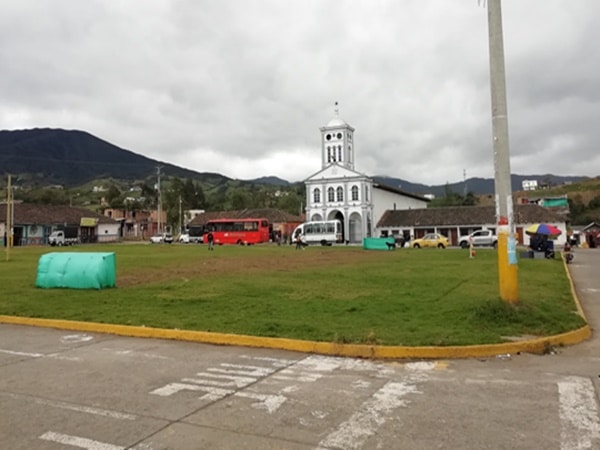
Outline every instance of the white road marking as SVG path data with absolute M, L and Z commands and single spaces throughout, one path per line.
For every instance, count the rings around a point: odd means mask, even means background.
M 15 399 L 35 402 L 35 404 L 79 412 L 124 420 L 136 420 L 137 416 L 135 415 L 109 410 L 84 406 L 75 405 L 64 402 L 41 399 L 19 394 L 8 393 L 6 394 L 0 393 L 0 395 L 5 395 Z
M 37 358 L 45 356 L 44 354 L 40 353 L 35 353 L 23 352 L 0 349 L 0 353 L 3 353 L 18 356 L 26 356 L 30 357 Z
M 499 380 L 487 379 L 481 379 L 465 378 L 464 381 L 465 384 L 479 384 L 488 385 L 493 384 L 497 385 L 516 386 L 521 386 L 529 384 L 529 382 L 517 380 L 505 380 L 497 379 Z
M 588 378 L 572 376 L 558 383 L 560 417 L 561 421 L 561 450 L 581 450 L 597 448 L 600 443 L 600 423 L 595 395 L 594 385 Z
M 3 353 L 16 356 L 22 356 L 34 358 L 49 358 L 61 360 L 72 361 L 81 361 L 81 358 L 77 357 L 70 357 L 55 353 L 48 354 L 27 352 L 23 352 L 4 349 L 0 349 L 0 353 Z
M 120 356 L 122 355 L 131 356 L 142 357 L 150 359 L 156 359 L 165 360 L 170 359 L 169 357 L 162 355 L 150 353 L 136 352 L 138 351 L 128 350 L 118 350 L 113 353 Z M 104 350 L 108 350 L 112 351 L 112 349 L 102 349 Z
M 112 445 L 89 439 L 55 432 L 46 432 L 38 438 L 45 440 L 90 450 L 124 450 L 126 447 Z
M 227 387 L 236 387 L 241 388 L 253 383 L 256 382 L 256 378 L 230 375 L 218 375 L 207 372 L 199 372 L 195 375 L 203 378 L 185 378 L 181 381 L 214 386 Z
M 380 427 L 386 422 L 386 416 L 395 409 L 406 406 L 409 402 L 405 397 L 410 394 L 421 394 L 415 383 L 427 381 L 430 372 L 442 366 L 437 362 L 415 362 L 405 364 L 404 368 L 407 373 L 405 382 L 388 382 L 371 397 L 362 404 L 357 411 L 346 421 L 319 443 L 317 449 L 322 450 L 335 448 L 344 449 L 361 449 L 369 437 L 373 436 Z M 373 363 L 349 360 L 347 367 L 360 367 L 367 370 L 374 370 L 379 374 L 387 373 L 388 368 Z
M 280 381 L 294 381 L 310 383 L 311 382 L 315 382 L 339 367 L 340 363 L 336 358 L 317 356 L 310 356 L 290 366 L 273 375 L 273 379 Z
M 216 400 L 234 392 L 233 390 L 227 389 L 221 389 L 214 386 L 237 388 L 243 388 L 258 381 L 259 377 L 263 377 L 273 373 L 277 369 L 266 367 L 224 363 L 219 366 L 227 368 L 209 368 L 204 372 L 195 373 L 199 378 L 183 378 L 179 382 L 171 383 L 150 392 L 150 394 L 165 396 L 169 396 L 181 391 L 188 390 L 196 391 L 201 390 L 208 393 L 200 399 L 209 400 Z
M 259 394 L 241 391 L 237 392 L 233 390 L 187 383 L 172 383 L 149 393 L 161 396 L 169 396 L 185 390 L 198 392 L 199 391 L 207 393 L 199 398 L 200 400 L 211 401 L 217 401 L 228 396 L 259 400 L 251 405 L 255 408 L 265 410 L 271 414 L 275 411 L 288 399 L 281 395 Z
M 352 383 L 352 387 L 356 389 L 365 388 L 367 388 L 371 386 L 371 382 L 363 380 L 357 380 Z
M 300 361 L 292 367 L 299 368 L 310 371 L 323 372 L 327 373 L 339 368 L 342 362 L 339 358 L 312 355 Z
M 199 400 L 212 401 L 217 401 L 228 396 L 257 400 L 251 406 L 272 413 L 278 409 L 288 398 L 279 394 L 260 394 L 238 390 L 257 382 L 261 378 L 273 374 L 278 368 L 287 367 L 280 360 L 268 359 L 272 367 L 223 363 L 218 368 L 208 368 L 203 372 L 197 372 L 194 378 L 184 378 L 178 381 L 153 390 L 149 394 L 167 397 L 183 391 L 204 392 Z
M 199 391 L 206 392 L 206 394 L 200 397 L 201 400 L 214 401 L 218 400 L 232 394 L 234 391 L 232 390 L 186 383 L 170 383 L 170 384 L 154 390 L 150 392 L 150 394 L 162 396 L 169 396 L 182 391 Z
M 272 373 L 277 369 L 267 367 L 257 366 L 241 365 L 235 364 L 223 363 L 219 366 L 224 367 L 232 369 L 208 368 L 207 371 L 214 372 L 230 374 L 252 376 L 256 377 L 265 376 Z
M 240 358 L 243 359 L 250 359 L 258 361 L 270 362 L 273 366 L 279 368 L 288 366 L 297 362 L 296 360 L 290 360 L 281 358 L 265 357 L 260 357 L 245 355 L 241 355 Z
M 86 334 L 75 334 L 73 335 L 66 335 L 62 337 L 60 339 L 62 343 L 75 343 L 86 342 L 90 341 L 94 339 L 94 337 Z
M 351 416 L 347 421 L 343 423 L 318 444 L 318 449 L 329 449 L 333 448 L 346 449 L 357 449 L 362 448 L 368 438 L 376 433 L 377 428 L 384 424 L 386 420 L 385 415 L 391 411 L 407 404 L 407 400 L 403 398 L 409 394 L 421 393 L 417 389 L 415 385 L 401 382 L 390 382 L 385 385 L 370 398 L 360 406 L 358 411 Z
M 236 392 L 233 396 L 240 397 L 244 398 L 255 399 L 259 401 L 251 405 L 257 409 L 263 409 L 270 413 L 274 412 L 287 400 L 285 396 L 278 395 L 258 394 L 246 392 Z

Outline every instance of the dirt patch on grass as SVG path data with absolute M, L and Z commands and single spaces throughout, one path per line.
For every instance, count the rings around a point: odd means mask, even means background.
M 118 274 L 118 287 L 127 287 L 166 282 L 170 280 L 192 279 L 208 279 L 221 276 L 241 273 L 246 274 L 259 271 L 284 272 L 312 269 L 319 267 L 350 265 L 384 259 L 393 255 L 389 252 L 372 251 L 368 252 L 360 248 L 351 248 L 341 252 L 318 248 L 309 248 L 304 251 L 297 251 L 293 249 L 283 248 L 280 254 L 271 254 L 267 256 L 249 253 L 248 255 L 238 256 L 220 255 L 218 246 L 214 253 L 207 254 L 194 262 L 189 262 L 173 264 L 160 268 L 144 269 L 137 269 Z

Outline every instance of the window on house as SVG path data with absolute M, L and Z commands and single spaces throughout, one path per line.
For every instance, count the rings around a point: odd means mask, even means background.
M 343 200 L 343 189 L 342 187 L 338 187 L 337 190 L 337 200 L 338 202 L 342 202 Z
M 328 191 L 328 202 L 333 202 L 335 200 L 334 195 L 334 189 L 333 187 L 329 187 L 327 193 Z
M 339 161 L 343 161 L 342 154 L 342 147 L 340 146 L 338 146 L 338 159 Z
M 319 188 L 315 188 L 313 192 L 313 199 L 314 203 L 320 203 L 321 201 L 320 196 L 321 198 L 320 190 Z
M 356 186 L 352 186 L 351 191 L 352 201 L 358 201 L 359 199 L 359 190 L 358 186 L 354 185 Z

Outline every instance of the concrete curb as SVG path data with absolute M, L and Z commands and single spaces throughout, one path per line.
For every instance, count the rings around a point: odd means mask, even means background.
M 553 336 L 500 344 L 437 347 L 433 346 L 385 346 L 348 344 L 308 341 L 280 338 L 273 338 L 195 331 L 163 329 L 147 327 L 105 324 L 100 323 L 8 316 L 0 316 L 0 323 L 34 326 L 79 331 L 103 333 L 124 336 L 178 340 L 220 345 L 234 345 L 248 347 L 277 349 L 334 356 L 354 357 L 380 359 L 451 359 L 495 356 L 505 354 L 532 353 L 543 354 L 553 347 L 577 344 L 591 337 L 592 331 L 589 325 L 572 331 Z M 587 321 L 564 258 L 563 262 L 570 285 L 572 295 L 579 314 Z

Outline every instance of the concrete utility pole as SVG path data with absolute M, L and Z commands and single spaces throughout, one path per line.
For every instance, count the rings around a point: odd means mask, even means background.
M 498 242 L 498 261 L 500 296 L 502 300 L 511 303 L 519 302 L 517 269 L 516 244 L 513 210 L 509 148 L 507 108 L 502 23 L 501 8 L 501 0 L 488 0 L 488 20 L 492 116 L 496 203 L 496 211 Z
M 183 233 L 182 232 L 183 221 L 182 210 L 182 198 L 180 194 L 179 199 L 179 234 Z
M 12 243 L 12 235 L 13 225 L 11 221 L 12 217 L 12 203 L 11 201 L 12 197 L 11 193 L 12 189 L 11 184 L 11 175 L 8 175 L 7 187 L 6 218 L 5 236 L 6 256 L 6 261 L 9 261 L 10 257 L 10 250 Z
M 158 194 L 157 217 L 157 233 L 160 234 L 161 232 L 162 213 L 161 196 L 160 176 L 160 172 L 161 166 L 157 166 L 157 178 L 158 176 L 157 183 Z

